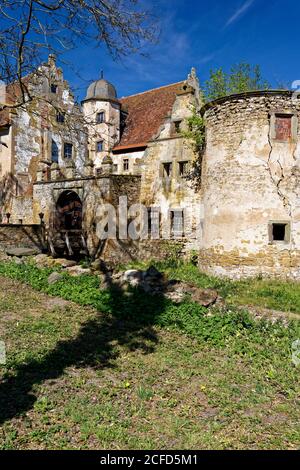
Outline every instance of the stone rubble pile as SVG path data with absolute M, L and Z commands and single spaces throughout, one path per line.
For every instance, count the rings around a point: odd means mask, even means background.
M 218 292 L 212 289 L 202 289 L 185 282 L 176 280 L 168 280 L 166 276 L 157 270 L 155 267 L 152 266 L 145 271 L 139 270 L 130 270 L 111 275 L 111 284 L 120 288 L 126 291 L 129 286 L 142 289 L 145 293 L 153 295 L 164 295 L 165 297 L 178 304 L 188 299 L 201 305 L 207 308 L 208 307 L 214 305 L 219 299 Z M 107 282 L 107 275 L 106 277 L 106 284 Z
M 206 289 L 200 288 L 186 282 L 175 280 L 169 280 L 166 275 L 157 270 L 153 265 L 146 270 L 131 269 L 124 272 L 118 272 L 110 271 L 101 260 L 95 260 L 88 269 L 81 266 L 75 261 L 61 258 L 53 258 L 45 254 L 38 254 L 32 258 L 37 267 L 42 268 L 59 268 L 59 271 L 55 271 L 50 274 L 48 280 L 48 284 L 53 284 L 59 281 L 63 278 L 63 273 L 66 272 L 72 276 L 77 276 L 95 273 L 99 277 L 101 289 L 118 288 L 125 292 L 129 291 L 131 287 L 140 289 L 147 294 L 154 295 L 163 295 L 174 303 L 179 304 L 187 299 L 197 303 L 207 308 L 217 303 L 220 304 L 222 301 L 218 294 L 218 292 L 212 289 Z M 19 264 L 25 263 L 25 257 L 29 256 L 29 252 L 15 252 L 6 253 L 5 259 L 12 259 Z

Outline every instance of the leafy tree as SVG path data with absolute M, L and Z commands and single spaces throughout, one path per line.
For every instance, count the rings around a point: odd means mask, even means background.
M 196 108 L 193 108 L 191 116 L 186 119 L 186 129 L 182 133 L 182 135 L 186 140 L 188 142 L 194 153 L 195 157 L 192 163 L 191 169 L 188 175 L 187 174 L 187 179 L 191 181 L 195 190 L 199 189 L 201 185 L 202 161 L 203 152 L 205 144 L 205 121 Z
M 263 79 L 259 65 L 252 66 L 247 63 L 242 63 L 232 66 L 229 73 L 225 72 L 222 68 L 210 71 L 210 78 L 205 83 L 204 92 L 206 101 L 211 101 L 232 94 L 258 90 L 269 89 L 270 87 L 269 83 Z
M 221 67 L 220 69 L 210 71 L 210 79 L 205 82 L 204 91 L 204 96 L 207 101 L 212 101 L 215 99 L 219 98 L 228 94 L 228 78 L 226 74 Z
M 197 154 L 201 153 L 203 149 L 205 141 L 205 125 L 203 117 L 199 114 L 195 108 L 193 108 L 191 116 L 187 118 L 186 123 L 186 130 L 182 134 L 186 139 L 190 140 L 193 147 L 194 152 Z

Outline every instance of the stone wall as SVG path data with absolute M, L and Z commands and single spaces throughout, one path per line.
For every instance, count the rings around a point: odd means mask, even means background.
M 10 248 L 15 247 L 37 248 L 41 250 L 45 247 L 43 227 L 40 225 L 20 225 L 4 224 L 0 224 L 0 249 L 6 249 Z
M 135 241 L 110 240 L 106 242 L 103 252 L 102 251 L 101 258 L 111 266 L 116 266 L 124 263 L 125 264 L 135 261 L 140 261 L 144 262 L 165 260 L 171 258 L 178 259 L 178 257 L 184 256 L 184 251 L 185 241 L 146 240 Z
M 126 196 L 128 201 L 128 206 L 139 202 L 140 190 L 140 177 L 127 175 L 112 175 L 107 176 L 84 178 L 65 181 L 41 182 L 34 184 L 33 203 L 33 221 L 36 223 L 39 219 L 39 213 L 43 213 L 46 227 L 51 231 L 53 228 L 53 222 L 55 215 L 57 202 L 60 196 L 63 192 L 68 190 L 76 192 L 81 199 L 83 212 L 83 230 L 86 235 L 89 249 L 92 255 L 97 251 L 100 241 L 97 236 L 97 230 L 102 214 L 102 207 L 106 204 L 110 204 L 115 208 L 117 213 L 119 202 L 119 197 Z
M 200 222 L 201 206 L 201 194 L 194 189 L 196 181 L 191 178 L 193 162 L 196 158 L 191 145 L 180 133 L 186 129 L 186 119 L 191 116 L 192 108 L 196 103 L 194 93 L 181 93 L 176 99 L 171 113 L 155 138 L 149 144 L 143 161 L 141 187 L 141 202 L 147 207 L 155 207 L 160 209 L 161 223 L 163 227 L 168 228 L 170 221 L 170 210 L 183 210 L 186 224 L 185 229 L 186 245 L 190 250 L 198 248 L 198 243 L 196 229 Z M 166 176 L 163 166 L 169 162 L 171 165 L 170 175 Z M 182 175 L 179 166 L 184 163 L 187 167 L 186 174 Z M 174 122 L 180 122 L 179 130 L 175 128 Z M 170 238 L 167 233 L 160 233 L 165 238 Z
M 291 92 L 259 92 L 233 96 L 217 101 L 206 107 L 205 112 L 207 131 L 207 145 L 203 163 L 202 186 L 204 209 L 203 244 L 200 250 L 200 268 L 212 274 L 225 275 L 236 278 L 260 275 L 300 278 L 300 162 L 299 130 L 300 100 L 293 101 Z M 274 121 L 276 116 L 290 116 L 292 120 L 291 137 L 285 141 L 276 139 Z M 270 237 L 270 226 L 272 222 L 283 222 L 290 225 L 290 236 L 288 240 L 275 242 Z

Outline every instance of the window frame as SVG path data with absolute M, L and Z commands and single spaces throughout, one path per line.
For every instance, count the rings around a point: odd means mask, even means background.
M 172 239 L 183 239 L 185 235 L 184 230 L 184 224 L 185 218 L 184 209 L 182 208 L 173 208 L 169 210 L 170 231 L 170 235 Z M 174 222 L 176 219 L 175 213 L 181 213 L 181 222 L 182 220 L 181 228 L 181 232 L 175 230 L 174 227 Z
M 59 148 L 56 141 L 52 138 L 51 141 L 51 162 L 54 163 L 59 163 Z M 56 156 L 57 154 L 57 159 L 54 160 L 53 158 L 54 152 L 54 145 L 56 148 L 57 153 Z
M 50 90 L 51 94 L 57 94 L 58 86 L 56 84 L 52 83 L 50 85 Z
M 96 114 L 96 125 L 105 123 L 105 111 L 98 111 Z M 99 119 L 99 116 L 102 116 L 102 119 Z
M 166 162 L 161 162 L 161 174 L 162 178 L 166 179 L 170 179 L 172 177 L 173 169 L 173 161 L 164 161 Z M 169 171 L 167 175 L 166 173 L 166 166 L 169 165 Z
M 148 231 L 148 235 L 150 239 L 160 239 L 161 226 L 162 218 L 161 210 L 159 206 L 150 206 L 152 207 L 147 207 L 147 217 Z M 154 223 L 156 220 L 156 224 Z
M 69 142 L 64 142 L 63 147 L 63 156 L 64 160 L 68 160 L 69 161 L 73 159 L 74 150 L 74 146 L 73 143 Z M 69 146 L 71 147 L 71 157 L 67 156 L 66 155 L 66 147 Z
M 99 153 L 103 152 L 104 150 L 104 142 L 103 140 L 99 140 L 98 142 L 97 140 L 96 147 L 96 152 Z M 99 144 L 103 144 L 101 146 L 101 150 L 99 150 Z
M 273 111 L 269 114 L 270 126 L 270 136 L 272 140 L 276 143 L 281 143 L 286 144 L 293 143 L 297 142 L 298 126 L 298 117 L 296 112 L 289 110 L 282 110 L 278 109 Z M 291 138 L 286 140 L 282 140 L 277 138 L 276 125 L 276 119 L 279 118 L 285 118 L 283 117 L 291 118 Z
M 173 121 L 173 129 L 175 133 L 175 134 L 179 135 L 182 129 L 181 128 L 182 123 L 182 119 L 178 119 Z
M 273 245 L 280 244 L 289 244 L 291 241 L 291 222 L 286 220 L 273 220 L 275 221 L 270 221 L 268 227 L 269 239 L 269 243 Z M 285 226 L 285 235 L 283 240 L 278 240 L 274 239 L 274 226 L 276 225 L 281 226 Z
M 64 124 L 65 122 L 65 113 L 63 112 L 59 112 L 59 110 L 56 114 L 56 122 L 59 124 Z
M 178 173 L 179 177 L 184 178 L 187 176 L 188 176 L 189 168 L 190 164 L 190 160 L 181 160 L 183 161 L 178 161 Z M 182 165 L 186 165 L 186 172 L 180 170 L 185 168 L 183 167 L 185 166 Z
M 124 158 L 123 161 L 123 170 L 124 172 L 129 171 L 129 158 Z M 125 164 L 127 167 L 128 168 L 125 168 Z

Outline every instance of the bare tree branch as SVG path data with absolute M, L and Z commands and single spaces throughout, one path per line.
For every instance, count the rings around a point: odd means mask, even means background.
M 104 45 L 115 60 L 132 53 L 140 52 L 146 41 L 154 42 L 157 37 L 157 30 L 154 19 L 148 12 L 141 10 L 139 0 L 52 0 L 48 1 L 38 0 L 0 0 L 0 80 L 8 84 L 18 80 L 20 91 L 20 99 L 24 104 L 29 98 L 29 88 L 24 80 L 25 76 L 36 72 L 39 66 L 45 59 L 46 54 L 53 53 L 60 59 L 64 52 L 77 47 L 80 42 L 92 46 Z M 7 103 L 0 106 L 0 110 L 12 103 Z

